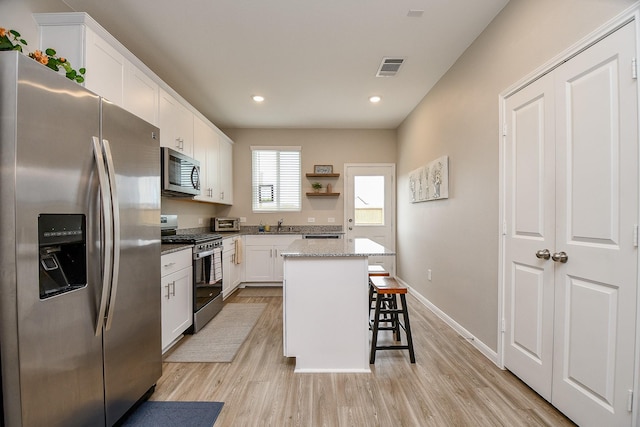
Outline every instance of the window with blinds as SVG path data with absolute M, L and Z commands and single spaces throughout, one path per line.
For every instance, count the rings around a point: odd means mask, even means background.
M 254 212 L 285 211 L 301 211 L 301 147 L 251 147 L 252 153 L 252 207 Z

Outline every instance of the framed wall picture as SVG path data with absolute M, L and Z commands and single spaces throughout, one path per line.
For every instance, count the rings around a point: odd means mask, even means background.
M 333 172 L 333 166 L 331 165 L 314 165 L 314 174 L 332 174 Z
M 412 203 L 444 199 L 448 199 L 448 166 L 449 168 L 448 156 L 443 156 L 409 173 L 410 201 Z

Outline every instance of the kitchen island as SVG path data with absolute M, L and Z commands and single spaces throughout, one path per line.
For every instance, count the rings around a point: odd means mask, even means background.
M 284 356 L 296 358 L 295 372 L 370 372 L 369 361 L 368 256 L 394 256 L 394 252 L 366 238 L 352 239 L 303 239 L 294 241 L 286 250 L 280 251 L 284 259 L 283 304 L 283 328 Z

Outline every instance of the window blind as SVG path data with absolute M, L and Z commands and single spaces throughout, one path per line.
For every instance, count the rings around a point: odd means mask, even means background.
M 252 207 L 254 212 L 283 211 L 301 211 L 301 147 L 251 147 L 252 151 Z

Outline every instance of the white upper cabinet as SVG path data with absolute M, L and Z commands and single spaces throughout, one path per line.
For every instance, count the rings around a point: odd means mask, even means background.
M 219 143 L 218 136 L 215 130 L 200 118 L 194 116 L 194 158 L 200 161 L 200 166 L 201 194 L 193 198 L 196 200 L 210 202 L 219 202 L 219 185 L 218 187 L 219 164 Z
M 143 64 L 135 65 L 128 57 L 135 59 L 121 44 L 85 13 L 49 13 L 45 14 L 33 14 L 39 26 L 40 36 L 39 44 L 42 49 L 54 48 L 58 55 L 66 57 L 74 69 L 86 68 L 84 87 L 133 113 L 152 124 L 158 125 L 158 85 L 148 73 Z
M 124 86 L 124 108 L 141 118 L 154 125 L 158 126 L 159 85 L 146 74 L 129 62 L 125 75 Z
M 160 88 L 159 111 L 160 145 L 164 147 L 168 147 L 189 156 L 193 157 L 194 114 L 173 96 L 163 89 Z
M 60 56 L 66 57 L 74 69 L 86 68 L 84 86 L 90 90 L 160 128 L 160 145 L 170 148 L 199 160 L 201 164 L 201 195 L 193 199 L 200 201 L 230 205 L 233 201 L 232 170 L 233 142 L 194 108 L 86 13 L 37 13 L 32 15 L 39 26 L 39 44 L 41 49 L 54 48 Z
M 53 14 L 34 14 L 34 18 L 39 25 L 40 43 L 40 49 L 54 48 L 59 56 L 66 57 L 74 69 L 86 68 L 84 87 L 120 106 L 124 106 L 124 84 L 125 76 L 129 67 L 128 62 L 123 55 L 114 45 L 115 40 L 94 21 L 88 15 L 75 13 Z
M 88 71 L 85 77 L 85 87 L 119 106 L 124 107 L 124 81 L 126 72 L 128 65 L 124 57 L 115 49 L 93 31 L 89 28 L 85 27 L 85 36 L 86 40 L 85 51 L 85 60 L 82 65 L 77 64 L 77 67 L 85 67 Z M 76 64 L 71 63 L 75 68 Z
M 201 162 L 201 195 L 194 197 L 195 200 L 207 202 L 232 205 L 233 200 L 232 177 L 232 141 L 214 126 L 196 116 L 194 116 L 194 157 Z
M 219 174 L 219 181 L 220 193 L 219 195 L 220 203 L 229 205 L 233 204 L 233 143 L 225 134 L 220 134 L 220 152 L 219 161 L 220 165 Z

